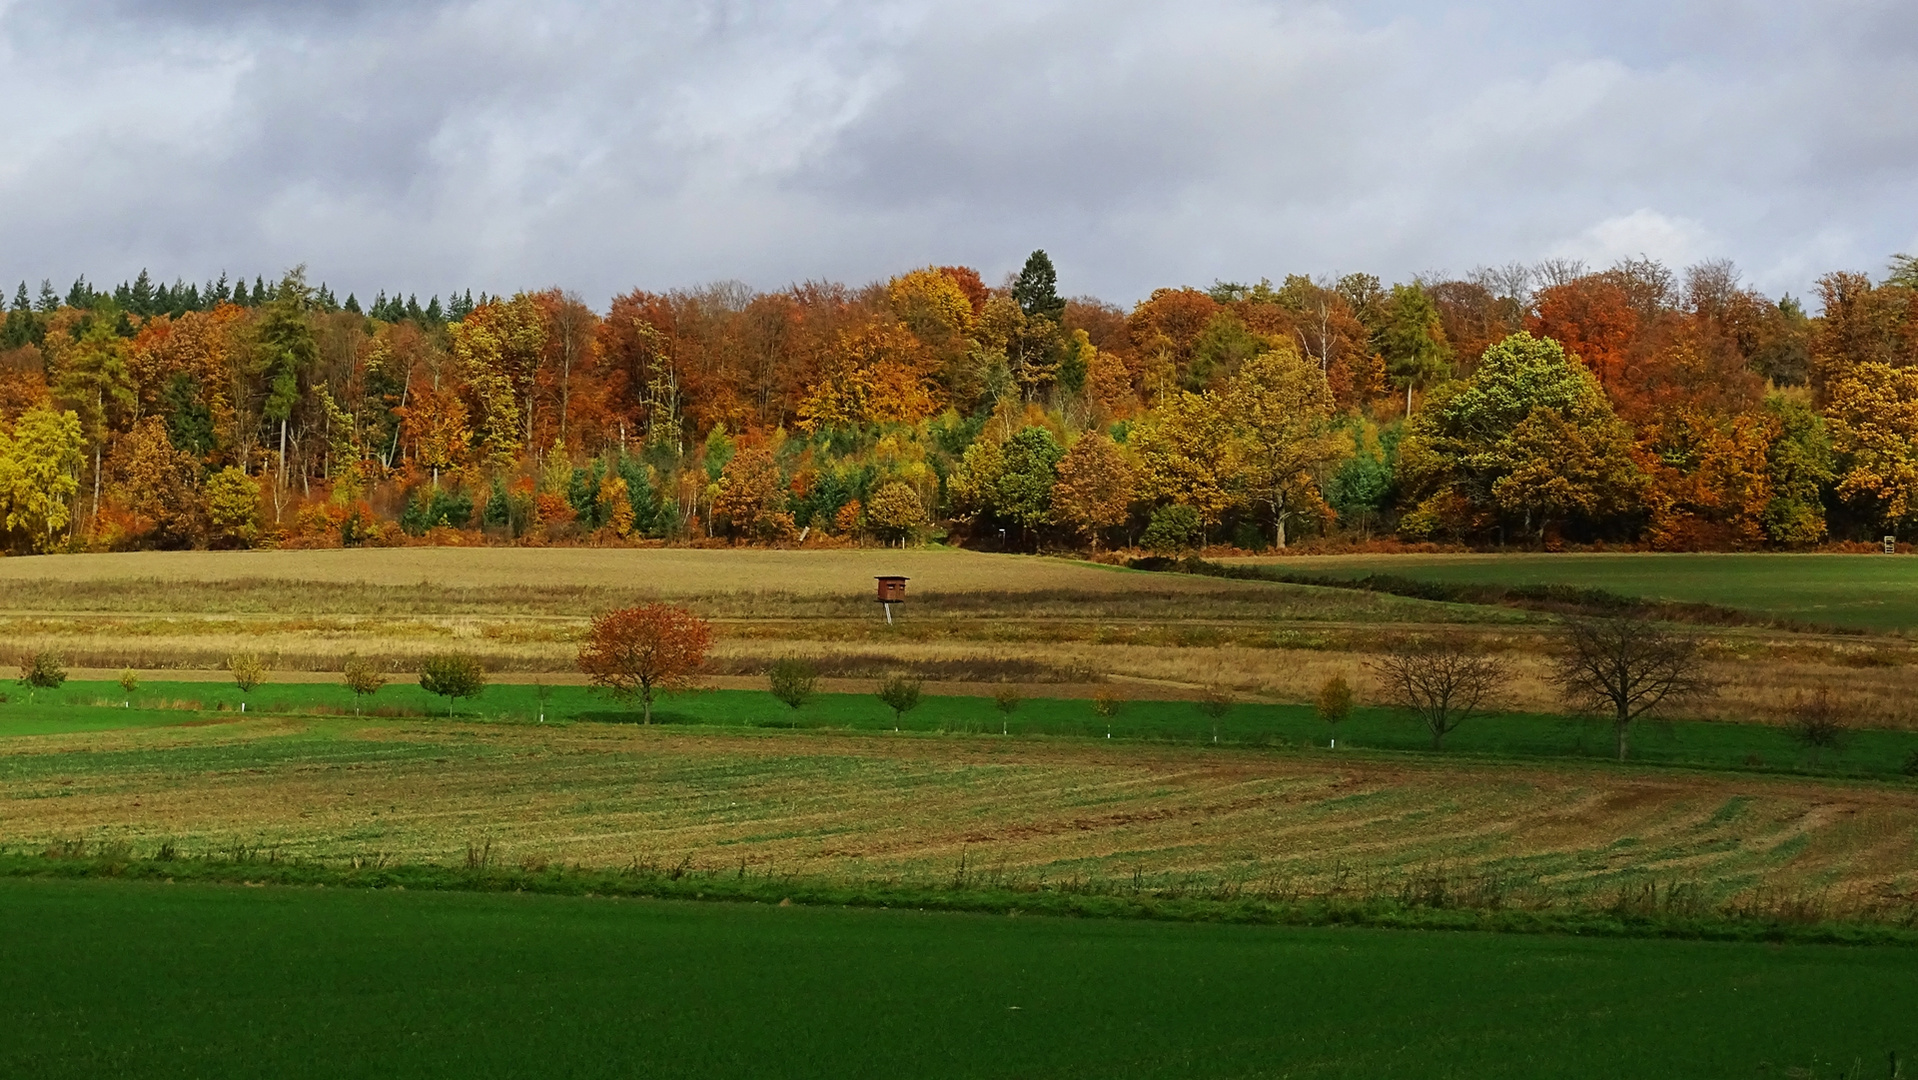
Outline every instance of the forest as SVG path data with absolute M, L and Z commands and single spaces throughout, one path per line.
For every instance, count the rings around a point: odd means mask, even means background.
M 1490 548 L 1793 549 L 1876 541 L 1918 525 L 1918 258 L 1897 255 L 1880 275 L 1835 271 L 1817 280 L 1816 308 L 1749 289 L 1723 260 L 1676 271 L 1645 258 L 1598 270 L 1564 260 L 1386 285 L 1368 274 L 1159 289 L 1131 308 L 1061 294 L 1054 264 L 1041 250 L 995 288 L 969 267 L 930 266 L 861 287 L 816 281 L 764 293 L 735 282 L 615 296 L 603 312 L 561 289 L 496 296 L 340 298 L 296 268 L 274 281 L 157 284 L 146 274 L 111 289 L 20 285 L 0 328 L 0 491 L 7 549 L 16 552 L 435 543 L 948 543 L 1026 551 L 1439 544 Z

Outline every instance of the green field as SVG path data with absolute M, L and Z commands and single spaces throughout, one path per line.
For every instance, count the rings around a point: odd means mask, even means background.
M 1918 556 L 1790 554 L 1501 554 L 1461 555 L 1378 555 L 1239 560 L 1233 562 L 1269 567 L 1284 573 L 1350 579 L 1376 573 L 1444 583 L 1512 586 L 1554 584 L 1603 589 L 1625 596 L 1686 603 L 1708 603 L 1810 623 L 1895 631 L 1918 629 Z
M 1362 706 L 1336 731 L 1319 721 L 1310 706 L 1241 702 L 1215 718 L 1193 702 L 1145 701 L 1125 703 L 1111 720 L 1099 717 L 1085 699 L 1028 699 L 1010 714 L 1001 713 L 990 698 L 929 695 L 900 721 L 872 695 L 823 693 L 796 711 L 760 691 L 716 690 L 669 695 L 656 707 L 655 722 L 668 725 L 885 731 L 936 732 L 961 735 L 1106 739 L 1283 748 L 1326 747 L 1334 735 L 1344 751 L 1430 752 L 1429 734 L 1403 711 Z M 1862 730 L 1851 733 L 1842 749 L 1813 758 L 1780 727 L 1753 724 L 1676 721 L 1639 724 L 1633 732 L 1632 757 L 1638 763 L 1760 771 L 1813 769 L 1833 775 L 1905 777 L 1918 753 L 1918 731 Z M 238 720 L 238 691 L 219 683 L 150 683 L 128 699 L 115 684 L 75 682 L 0 707 L 0 737 L 198 725 Z M 1538 714 L 1504 713 L 1474 718 L 1446 738 L 1445 753 L 1522 759 L 1607 758 L 1613 755 L 1610 728 L 1604 722 Z M 453 705 L 455 722 L 536 723 L 542 712 L 549 723 L 636 723 L 640 715 L 583 686 L 550 686 L 543 705 L 534 686 L 506 683 Z M 263 687 L 252 694 L 249 716 L 354 710 L 354 696 L 338 684 L 293 683 Z M 444 716 L 449 704 L 409 684 L 382 689 L 365 707 L 391 715 Z
M 1703 1077 L 1790 1076 L 1886 1075 L 1887 1053 L 1918 1048 L 1918 950 L 1879 947 L 1785 946 L 1127 922 L 531 896 L 0 880 L 0 1074 L 37 1077 L 544 1076 L 589 1077 Z

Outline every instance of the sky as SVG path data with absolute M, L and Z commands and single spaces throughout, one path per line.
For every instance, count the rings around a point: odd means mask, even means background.
M 1163 286 L 1369 271 L 1388 281 L 1540 259 L 1732 259 L 1752 286 L 1803 295 L 1829 269 L 1882 273 L 1890 254 L 1918 251 L 1918 11 L 1910 0 L 1751 0 L 1320 4 L 1259 0 L 967 0 L 618 1 L 556 0 L 0 0 L 0 280 L 119 282 L 146 267 L 163 279 L 278 273 L 298 263 L 342 294 L 566 287 L 601 309 L 614 293 L 736 279 L 767 290 L 814 278 L 862 283 L 928 264 L 972 264 L 994 282 L 1043 247 L 1059 267 L 1061 291 L 1130 304 Z

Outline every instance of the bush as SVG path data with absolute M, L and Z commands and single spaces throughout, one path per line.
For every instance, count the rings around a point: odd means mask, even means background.
M 453 705 L 458 699 L 476 697 L 483 691 L 487 681 L 484 670 L 477 658 L 467 654 L 440 654 L 426 658 L 421 666 L 419 684 L 425 691 L 448 699 L 448 715 L 452 715 Z
M 809 661 L 795 657 L 784 657 L 774 663 L 768 672 L 770 692 L 779 700 L 795 710 L 801 708 L 816 692 L 818 676 L 816 668 Z
M 1829 689 L 1821 688 L 1809 697 L 1801 693 L 1795 694 L 1790 704 L 1787 730 L 1794 739 L 1810 750 L 1813 768 L 1817 768 L 1822 751 L 1841 749 L 1848 733 L 1842 708 L 1833 700 Z
M 61 686 L 68 677 L 62 658 L 53 652 L 43 651 L 25 657 L 21 660 L 19 684 L 30 689 L 30 693 L 39 689 L 55 689 Z
M 1153 513 L 1147 527 L 1141 537 L 1141 545 L 1151 552 L 1168 555 L 1194 550 L 1203 545 L 1204 524 L 1198 512 L 1191 507 L 1174 504 L 1158 508 Z
M 436 527 L 465 528 L 472 522 L 474 509 L 472 495 L 448 489 L 438 489 L 430 491 L 417 491 L 407 504 L 400 518 L 401 527 L 408 535 L 419 536 Z

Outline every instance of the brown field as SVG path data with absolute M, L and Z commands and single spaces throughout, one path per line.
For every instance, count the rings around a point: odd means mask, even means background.
M 0 740 L 0 794 L 7 847 L 123 842 L 141 850 L 169 840 L 187 854 L 251 848 L 328 861 L 457 862 L 467 846 L 489 843 L 510 862 L 618 866 L 636 863 L 849 879 L 936 879 L 966 864 L 1022 881 L 1140 877 L 1150 885 L 1223 883 L 1310 894 L 1370 889 L 1437 872 L 1456 880 L 1498 880 L 1532 903 L 1595 898 L 1627 884 L 1687 885 L 1721 900 L 1740 895 L 1813 895 L 1859 904 L 1918 891 L 1918 803 L 1906 789 L 1797 780 L 1629 770 L 1603 765 L 1512 765 L 1351 755 L 937 736 L 901 736 L 267 718 L 142 731 Z
M 593 612 L 648 597 L 685 602 L 718 623 L 714 674 L 750 677 L 780 655 L 808 655 L 831 677 L 863 678 L 904 666 L 940 681 L 1046 683 L 1069 695 L 1118 676 L 1159 694 L 1194 695 L 1210 684 L 1273 700 L 1307 701 L 1333 673 L 1355 678 L 1366 696 L 1365 663 L 1392 634 L 1451 627 L 1512 655 L 1518 672 L 1506 704 L 1546 712 L 1558 705 L 1544 665 L 1553 618 L 1539 613 L 1296 585 L 1130 572 L 1076 561 L 941 549 L 788 551 L 742 549 L 410 548 L 402 549 L 222 553 L 160 552 L 0 559 L 0 657 L 50 648 L 81 668 L 215 670 L 235 652 L 259 652 L 279 671 L 337 671 L 354 652 L 408 672 L 426 655 L 449 650 L 471 651 L 507 679 L 571 672 L 578 637 Z M 1856 724 L 1918 727 L 1918 649 L 1909 638 L 1720 627 L 1711 629 L 1722 693 L 1688 711 L 1717 719 L 1773 721 L 1795 693 L 1829 687 L 1848 702 Z M 870 598 L 872 576 L 892 571 L 912 577 L 908 602 L 890 628 Z

